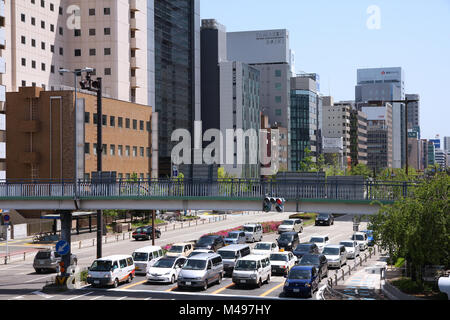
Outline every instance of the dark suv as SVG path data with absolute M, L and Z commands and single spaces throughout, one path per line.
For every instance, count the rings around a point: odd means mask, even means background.
M 319 277 L 319 281 L 325 277 L 328 277 L 328 265 L 327 260 L 325 256 L 321 254 L 306 254 L 296 263 L 300 266 L 309 266 L 307 265 L 315 266 L 318 271 Z
M 300 240 L 297 232 L 286 232 L 282 234 L 281 234 L 277 240 L 278 245 L 280 249 L 284 249 L 290 251 L 297 246 L 300 242 Z
M 136 240 L 149 240 L 153 238 L 152 226 L 148 226 L 144 227 L 141 227 L 137 228 L 135 232 L 133 232 L 132 237 Z M 155 228 L 155 234 L 156 238 L 160 238 L 161 236 L 161 232 L 159 229 Z
M 298 259 L 302 258 L 303 255 L 308 254 L 318 254 L 319 252 L 319 250 L 316 244 L 314 243 L 302 243 L 297 246 L 293 252 L 293 253 Z
M 331 226 L 329 225 L 334 225 L 334 218 L 332 214 L 320 214 L 316 217 L 315 222 L 315 226 L 324 225 Z
M 222 236 L 214 235 L 205 235 L 207 236 L 202 236 L 197 242 L 195 245 L 195 249 L 203 249 L 212 250 L 216 252 L 217 252 L 217 250 L 225 246 L 224 240 Z
M 59 273 L 61 259 L 63 258 L 55 250 L 45 249 L 39 251 L 36 255 L 33 262 L 33 267 L 37 273 L 42 273 L 46 271 L 51 271 Z M 71 254 L 71 265 L 77 265 L 77 258 L 75 254 Z

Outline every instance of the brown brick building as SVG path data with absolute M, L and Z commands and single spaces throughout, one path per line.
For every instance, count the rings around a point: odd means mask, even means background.
M 74 106 L 74 91 L 46 91 L 37 87 L 21 87 L 18 92 L 7 93 L 6 114 L 7 134 L 7 179 L 64 179 L 73 180 L 75 176 L 75 156 L 78 159 L 78 178 L 89 178 L 96 169 L 97 160 L 96 149 L 97 132 L 96 95 L 78 92 L 76 114 Z M 129 178 L 135 173 L 141 178 L 157 177 L 157 151 L 152 150 L 152 145 L 157 147 L 157 130 L 152 130 L 157 124 L 157 114 L 152 114 L 152 107 L 103 97 L 103 171 L 116 171 L 119 178 Z M 75 155 L 75 138 L 78 150 Z

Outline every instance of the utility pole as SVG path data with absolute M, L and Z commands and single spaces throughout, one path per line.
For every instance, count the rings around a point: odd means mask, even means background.
M 91 78 L 91 73 L 88 73 L 85 80 L 80 81 L 81 88 L 87 90 L 92 91 L 97 93 L 97 146 L 96 150 L 97 154 L 97 171 L 101 180 L 102 174 L 102 157 L 103 153 L 102 134 L 103 117 L 102 110 L 102 78 L 98 77 L 95 82 Z M 102 247 L 103 225 L 103 214 L 102 210 L 97 210 L 97 258 L 102 258 Z

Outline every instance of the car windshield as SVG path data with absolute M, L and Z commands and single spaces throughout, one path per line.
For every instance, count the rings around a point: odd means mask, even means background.
M 324 238 L 318 237 L 312 237 L 310 240 L 310 242 L 318 243 L 322 243 L 324 242 Z
M 190 260 L 187 260 L 183 267 L 184 270 L 204 270 L 206 266 L 206 261 L 204 260 L 194 260 L 188 259 Z
M 144 233 L 146 230 L 147 229 L 141 228 L 137 228 L 136 231 L 138 233 Z
M 252 232 L 254 231 L 254 227 L 248 226 L 244 226 L 243 229 L 244 232 Z
M 293 225 L 294 223 L 294 221 L 290 220 L 286 220 L 282 222 L 282 225 Z
M 172 268 L 174 265 L 175 259 L 166 259 L 165 258 L 158 260 L 153 266 L 153 267 L 158 268 Z
M 330 217 L 326 214 L 321 214 L 317 217 L 319 218 L 324 219 L 326 219 Z
M 265 243 L 258 243 L 254 248 L 254 249 L 259 250 L 270 250 L 271 248 L 271 244 Z
M 40 251 L 42 252 L 38 252 L 36 256 L 36 259 L 50 259 L 51 255 L 51 253 L 50 252 Z
M 345 241 L 347 242 L 340 242 L 340 244 L 345 246 L 346 247 L 354 247 L 354 243 L 349 241 Z
M 218 254 L 224 259 L 235 259 L 236 257 L 236 252 L 232 251 L 220 251 L 222 250 L 218 251 Z
M 271 254 L 270 256 L 270 260 L 273 261 L 288 261 L 288 259 L 287 255 L 281 254 Z
M 183 252 L 183 248 L 185 247 L 181 246 L 172 246 L 168 252 L 175 253 L 181 253 Z
M 364 236 L 359 234 L 355 234 L 357 235 L 353 235 L 351 239 L 351 240 L 355 240 L 362 241 L 364 240 Z
M 240 233 L 228 233 L 227 239 L 228 238 L 232 238 L 233 239 L 238 238 L 239 234 Z
M 107 272 L 111 271 L 112 266 L 112 262 L 111 261 L 97 260 L 95 260 L 90 269 L 90 271 L 103 272 Z
M 279 240 L 284 241 L 292 241 L 293 239 L 293 235 L 291 234 L 282 234 L 279 239 Z
M 144 261 L 148 261 L 148 253 L 142 252 L 134 252 L 132 256 L 133 256 L 134 261 L 142 262 Z
M 301 244 L 297 246 L 295 250 L 296 251 L 309 251 L 311 247 L 311 245 L 305 244 Z
M 197 245 L 208 245 L 213 243 L 214 242 L 214 238 L 208 237 L 204 237 L 206 238 L 200 238 L 198 242 L 197 241 Z
M 310 279 L 311 277 L 311 271 L 309 270 L 304 270 L 294 269 L 290 271 L 288 278 L 294 280 L 301 280 Z
M 324 255 L 339 255 L 340 250 L 338 249 L 340 248 L 334 248 L 328 247 L 324 249 L 323 252 Z
M 319 263 L 319 256 L 315 255 L 305 255 L 300 259 L 299 264 L 302 265 L 318 265 Z
M 206 252 L 202 252 L 194 251 L 190 253 L 188 257 L 190 258 L 190 257 L 200 254 L 204 253 Z
M 235 267 L 235 270 L 256 270 L 256 261 L 246 260 L 238 260 Z

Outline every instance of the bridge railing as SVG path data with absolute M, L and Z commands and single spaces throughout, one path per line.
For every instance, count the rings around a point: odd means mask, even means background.
M 60 181 L 11 181 L 0 183 L 0 199 L 21 197 L 28 198 L 52 198 L 59 197 L 82 198 L 99 198 L 124 197 L 147 198 L 198 197 L 204 198 L 211 197 L 228 199 L 235 198 L 262 198 L 267 195 L 279 197 L 283 197 L 288 200 L 314 199 L 345 200 L 365 200 L 369 201 L 376 200 L 398 200 L 405 197 L 412 197 L 417 183 L 370 181 L 363 182 L 333 181 L 270 181 L 235 179 L 213 181 L 191 180 L 180 181 L 176 180 L 145 180 L 129 181 L 119 180 L 113 183 L 93 183 L 89 181 L 70 182 Z

